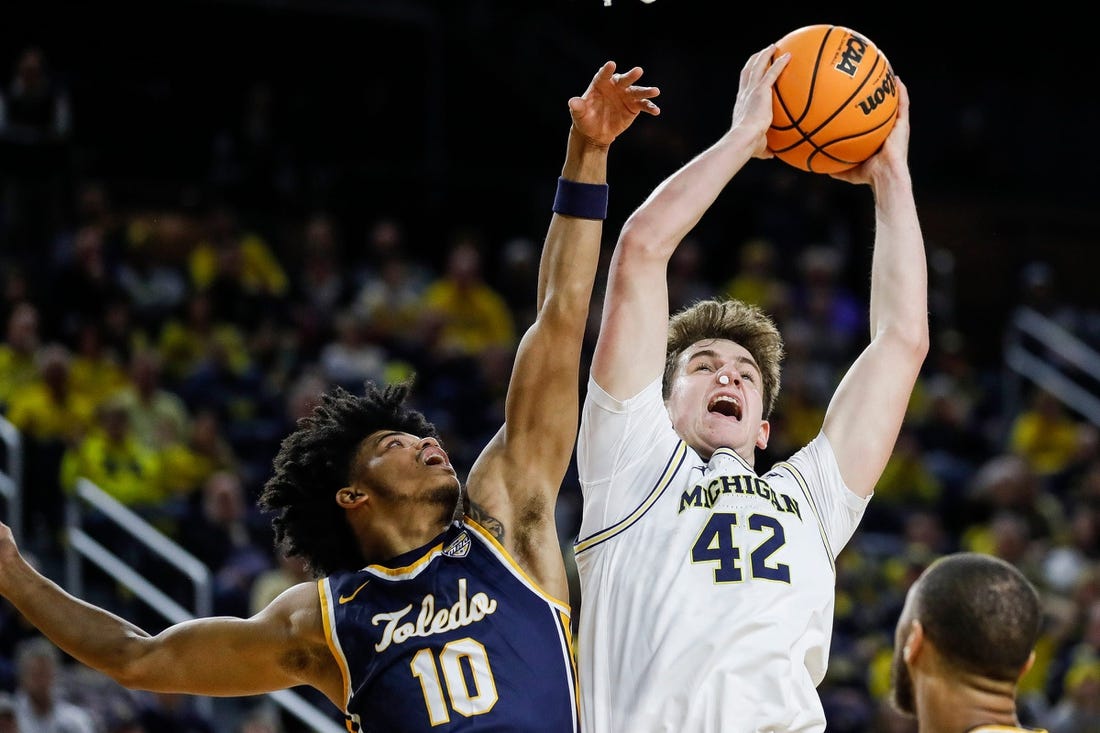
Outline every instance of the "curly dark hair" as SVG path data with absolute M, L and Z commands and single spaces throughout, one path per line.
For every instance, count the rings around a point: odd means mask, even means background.
M 670 319 L 666 353 L 666 361 L 663 382 L 663 397 L 668 399 L 680 355 L 693 344 L 704 339 L 727 339 L 741 345 L 750 353 L 760 369 L 762 378 L 763 416 L 767 420 L 775 406 L 780 388 L 780 369 L 784 354 L 783 340 L 773 320 L 760 307 L 730 298 L 717 298 L 699 301 L 681 310 Z
M 364 396 L 356 396 L 340 386 L 324 394 L 312 413 L 298 421 L 297 429 L 283 440 L 273 463 L 273 473 L 264 486 L 258 502 L 261 510 L 275 515 L 272 522 L 277 548 L 286 554 L 303 557 L 314 576 L 327 575 L 337 571 L 361 569 L 366 561 L 343 511 L 335 501 L 335 492 L 351 483 L 355 459 L 361 442 L 372 433 L 385 429 L 405 432 L 422 437 L 437 437 L 436 428 L 422 413 L 404 404 L 412 388 L 412 380 L 381 389 L 371 382 L 366 383 Z

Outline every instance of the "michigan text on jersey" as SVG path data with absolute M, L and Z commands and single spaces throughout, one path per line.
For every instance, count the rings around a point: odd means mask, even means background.
M 717 476 L 705 483 L 697 483 L 682 493 L 679 504 L 678 513 L 682 513 L 686 508 L 712 508 L 716 500 L 723 494 L 733 494 L 754 495 L 770 502 L 777 511 L 795 514 L 801 520 L 801 515 L 798 502 L 786 494 L 776 492 L 761 478 L 749 475 Z

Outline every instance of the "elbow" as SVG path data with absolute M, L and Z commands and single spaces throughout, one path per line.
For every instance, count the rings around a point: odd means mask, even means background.
M 121 659 L 116 659 L 100 667 L 100 671 L 120 685 L 129 689 L 144 689 L 143 685 L 145 681 L 144 676 L 141 671 L 141 665 L 132 661 L 128 661 Z
M 635 213 L 627 220 L 622 229 L 617 247 L 620 254 L 633 260 L 669 260 L 677 242 L 666 241 L 656 229 L 649 217 Z
M 537 321 L 540 331 L 545 331 L 552 334 L 557 334 L 564 338 L 571 333 L 582 337 L 587 325 L 589 310 L 589 300 L 592 294 L 589 289 L 585 298 L 577 297 L 570 298 L 560 297 L 548 298 L 537 316 Z
M 100 669 L 103 673 L 125 688 L 137 690 L 146 689 L 143 676 L 137 672 L 135 668 L 131 665 L 120 665 L 122 666 Z
M 918 369 L 924 362 L 930 350 L 930 338 L 927 318 L 908 327 L 900 327 L 888 328 L 882 335 L 897 353 L 905 355 L 907 361 Z
M 119 684 L 129 689 L 153 689 L 149 686 L 152 681 L 150 670 L 156 665 L 151 665 L 136 640 L 130 640 L 123 643 L 118 647 L 107 654 L 97 666 L 98 670 Z
M 928 318 L 924 317 L 919 322 L 909 337 L 910 345 L 916 359 L 919 363 L 923 364 L 930 350 L 930 336 Z

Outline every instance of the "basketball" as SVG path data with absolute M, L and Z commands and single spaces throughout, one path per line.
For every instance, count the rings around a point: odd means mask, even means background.
M 773 85 L 773 120 L 767 134 L 768 148 L 777 158 L 804 171 L 827 174 L 847 170 L 863 162 L 877 151 L 893 127 L 897 115 L 898 95 L 894 72 L 882 51 L 866 37 L 848 28 L 822 23 L 793 30 L 778 41 L 775 57 L 789 51 L 792 57 Z

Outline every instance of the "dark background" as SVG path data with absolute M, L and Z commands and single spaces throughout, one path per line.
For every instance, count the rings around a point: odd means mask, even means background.
M 1000 323 L 1017 298 L 1020 268 L 1035 258 L 1052 263 L 1063 298 L 1084 305 L 1093 303 L 1099 227 L 1094 220 L 1096 185 L 1097 64 L 1083 20 L 1050 4 L 1022 13 L 965 11 L 951 5 L 769 3 L 755 6 L 693 0 L 612 0 L 548 0 L 421 2 L 316 1 L 248 2 L 61 3 L 48 0 L 7 8 L 0 30 L 0 61 L 8 70 L 25 44 L 38 43 L 72 94 L 78 172 L 112 180 L 120 207 L 174 206 L 209 176 L 214 136 L 240 122 L 247 91 L 258 82 L 270 84 L 281 136 L 289 140 L 303 172 L 294 196 L 255 202 L 258 208 L 292 214 L 322 205 L 340 213 L 352 230 L 387 212 L 406 218 L 427 253 L 443 249 L 446 233 L 466 220 L 477 223 L 496 241 L 543 231 L 568 123 L 566 103 L 605 59 L 646 68 L 645 82 L 662 87 L 660 119 L 641 121 L 612 155 L 611 232 L 663 177 L 718 137 L 729 123 L 739 70 L 748 55 L 800 25 L 823 22 L 847 25 L 872 39 L 887 55 L 912 94 L 911 165 L 933 269 L 933 282 L 954 302 L 954 323 L 973 343 L 975 358 L 991 362 L 999 358 Z M 777 188 L 796 198 L 818 196 L 846 212 L 870 241 L 870 196 L 825 178 L 782 168 L 777 161 L 753 161 L 700 225 L 715 272 L 733 273 L 731 250 L 761 227 L 764 206 L 775 216 Z M 856 260 L 850 277 L 862 287 L 867 263 Z

